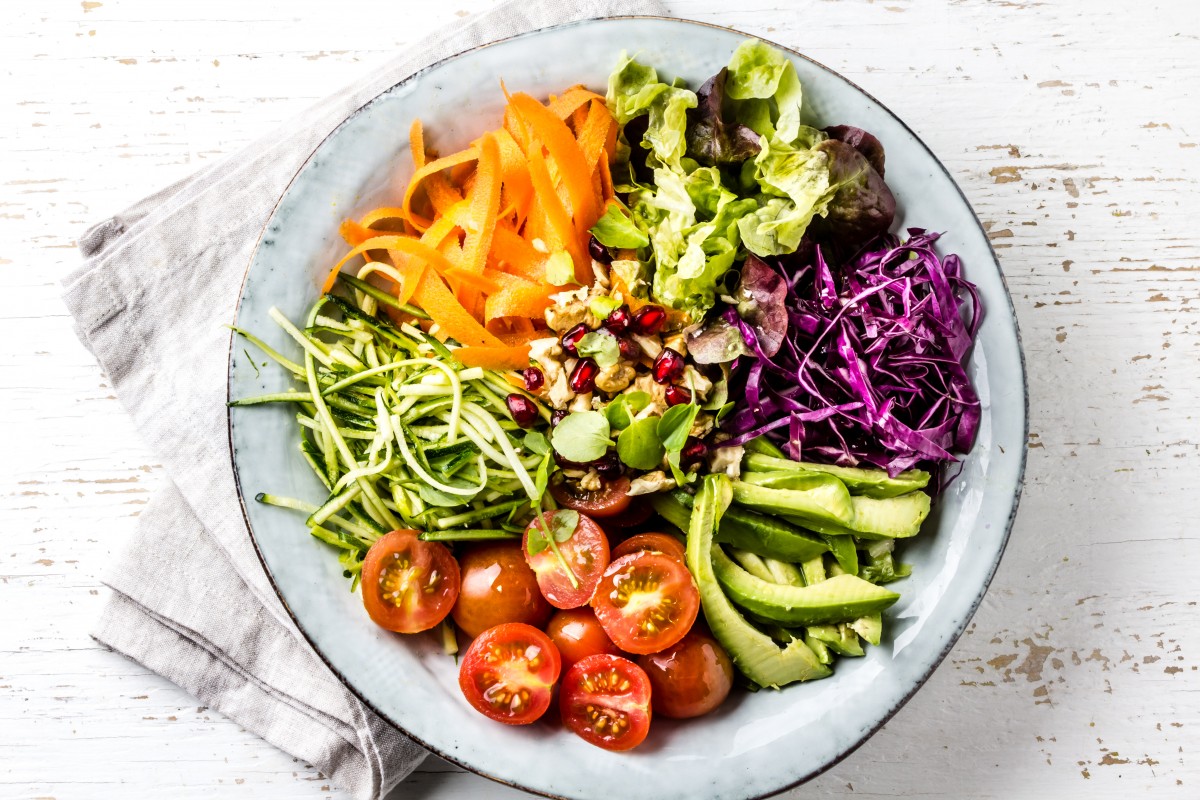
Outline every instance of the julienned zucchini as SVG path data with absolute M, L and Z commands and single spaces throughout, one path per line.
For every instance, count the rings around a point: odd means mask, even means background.
M 729 506 L 732 494 L 728 477 L 721 475 L 708 475 L 704 479 L 691 514 L 687 540 L 687 564 L 698 586 L 706 619 L 713 633 L 728 651 L 735 664 L 748 679 L 761 686 L 776 687 L 799 681 L 828 677 L 832 672 L 803 640 L 795 639 L 782 648 L 769 636 L 759 631 L 746 621 L 726 596 L 718 582 L 714 570 L 714 557 L 720 550 L 714 545 L 713 535 L 723 514 Z

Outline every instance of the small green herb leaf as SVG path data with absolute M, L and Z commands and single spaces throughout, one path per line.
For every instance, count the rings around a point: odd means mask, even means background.
M 526 544 L 526 548 L 529 556 L 532 557 L 537 555 L 546 550 L 549 546 L 549 539 L 537 524 L 535 523 L 529 527 Z
M 659 419 L 650 417 L 634 422 L 622 431 L 617 440 L 617 453 L 622 462 L 635 469 L 650 470 L 658 467 L 665 452 L 657 432 Z
M 550 519 L 550 528 L 556 542 L 561 544 L 569 540 L 574 534 L 578 527 L 580 517 L 578 512 L 570 509 L 562 509 L 553 513 Z
M 736 403 L 732 402 L 725 403 L 717 412 L 715 419 L 716 424 L 720 424 L 733 409 Z
M 667 453 L 667 460 L 673 477 L 678 487 L 683 487 L 687 481 L 687 477 L 682 471 L 680 467 L 680 450 L 672 450 Z
M 693 403 L 685 405 L 677 405 L 668 409 L 657 422 L 657 434 L 667 452 L 682 450 L 699 411 L 699 406 Z
M 600 331 L 594 331 L 586 334 L 580 339 L 576 346 L 580 356 L 592 356 L 601 368 L 609 367 L 617 363 L 620 357 L 619 345 L 615 336 L 609 333 Z
M 555 451 L 565 459 L 579 463 L 587 463 L 602 457 L 612 443 L 609 438 L 611 431 L 609 423 L 604 415 L 595 411 L 572 412 L 551 431 L 551 443 Z
M 543 519 L 548 526 L 554 542 L 560 544 L 569 541 L 577 529 L 580 518 L 578 512 L 571 510 L 560 510 L 544 515 Z M 542 527 L 542 520 L 533 522 L 529 528 L 527 548 L 530 556 L 534 556 L 551 547 L 551 542 Z
M 618 430 L 626 428 L 633 422 L 633 418 L 647 406 L 650 400 L 650 395 L 642 391 L 635 391 L 619 395 L 613 399 L 605 409 L 605 413 L 611 427 Z
M 524 438 L 524 448 L 531 453 L 543 455 L 550 451 L 550 445 L 544 434 L 539 431 L 529 431 Z
M 606 295 L 599 295 L 589 300 L 589 309 L 594 316 L 600 320 L 605 320 L 616 308 L 620 307 L 621 301 L 617 298 Z
M 575 278 L 574 264 L 569 254 L 565 251 L 555 251 L 547 260 L 545 268 L 546 281 L 555 286 L 564 286 L 578 283 Z

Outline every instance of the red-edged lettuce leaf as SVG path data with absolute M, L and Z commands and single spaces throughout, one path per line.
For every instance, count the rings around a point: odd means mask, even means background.
M 687 155 L 706 166 L 739 164 L 757 155 L 760 151 L 760 136 L 747 126 L 725 118 L 723 107 L 725 103 L 725 85 L 728 74 L 728 68 L 722 68 L 697 91 L 698 107 L 689 110 L 686 136 Z

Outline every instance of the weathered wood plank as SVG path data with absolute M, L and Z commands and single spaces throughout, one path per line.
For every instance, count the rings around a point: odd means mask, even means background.
M 678 0 L 679 14 L 733 26 L 795 46 L 858 82 L 909 122 L 949 166 L 990 231 L 1012 289 L 1029 361 L 1032 408 L 1028 487 L 1007 557 L 973 626 L 926 688 L 870 742 L 804 792 L 879 797 L 1194 796 L 1200 773 L 1192 752 L 1200 719 L 1195 591 L 1198 448 L 1200 240 L 1193 220 L 1200 201 L 1199 18 L 1186 0 L 1144 4 L 1133 14 L 1126 3 L 822 1 L 730 5 L 716 0 Z M 71 328 L 54 282 L 78 263 L 73 244 L 86 225 L 241 147 L 445 22 L 490 5 L 484 0 L 405 8 L 403 24 L 362 24 L 381 12 L 370 0 L 173 3 L 106 0 L 102 2 L 8 4 L 0 30 L 0 290 L 0 436 L 6 445 L 0 480 L 0 797 L 37 797 L 343 797 L 324 777 L 196 703 L 166 681 L 97 647 L 86 634 L 102 603 L 99 578 L 160 479 L 159 469 Z M 505 790 L 432 761 L 405 787 L 406 797 L 499 797 Z

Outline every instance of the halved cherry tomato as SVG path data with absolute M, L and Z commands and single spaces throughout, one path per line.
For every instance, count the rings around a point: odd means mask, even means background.
M 361 581 L 363 601 L 368 614 L 375 623 L 388 630 L 401 633 L 414 633 L 430 629 L 442 621 L 450 612 L 459 594 L 460 576 L 458 564 L 448 549 L 440 543 L 421 541 L 414 530 L 400 530 L 386 534 L 371 547 L 363 563 Z
M 468 636 L 475 637 L 487 629 L 507 622 L 520 622 L 541 628 L 549 618 L 553 610 L 542 595 L 535 575 L 526 562 L 520 545 L 515 541 L 503 541 L 478 545 L 466 550 L 459 558 L 461 573 L 461 589 L 452 613 L 455 622 Z
M 543 595 L 550 604 L 560 609 L 577 607 L 588 604 L 611 558 L 607 538 L 596 522 L 583 514 L 578 514 L 578 524 L 570 538 L 563 542 L 557 542 L 558 550 L 576 578 L 577 585 L 573 585 L 562 564 L 550 546 L 540 549 L 530 547 L 531 532 L 536 531 L 540 534 L 541 528 L 536 517 L 527 528 L 523 540 L 525 558 L 537 577 L 537 581 Z M 547 523 L 553 531 L 556 519 L 564 519 L 562 510 L 544 514 Z
M 633 553 L 643 551 L 657 552 L 677 558 L 682 562 L 686 560 L 684 544 L 676 538 L 664 533 L 644 533 L 635 535 L 616 546 L 612 551 L 612 560 Z
M 594 518 L 606 518 L 615 516 L 629 508 L 631 501 L 628 491 L 630 487 L 629 479 L 623 476 L 605 482 L 602 489 L 592 491 L 583 490 L 563 480 L 552 481 L 550 491 L 556 502 L 561 506 L 587 514 Z
M 685 636 L 692 627 L 699 611 L 699 594 L 693 579 L 685 564 L 675 557 L 654 552 L 642 551 L 621 557 L 609 564 L 591 602 L 597 617 L 607 634 L 618 647 L 628 652 L 640 654 L 657 652 L 673 645 Z
M 588 607 L 558 610 L 551 619 L 546 628 L 546 633 L 558 649 L 562 659 L 563 667 L 567 668 L 589 656 L 599 654 L 620 655 L 621 651 L 611 641 L 596 618 L 594 612 Z
M 608 533 L 613 536 L 622 536 L 625 532 L 638 527 L 654 516 L 654 509 L 644 496 L 634 496 L 626 509 L 618 514 L 605 518 L 603 526 Z
M 494 720 L 513 725 L 529 724 L 541 717 L 550 705 L 553 689 L 561 670 L 561 661 L 558 651 L 545 633 L 523 623 L 507 623 L 489 629 L 474 639 L 464 654 L 460 669 L 459 684 L 467 700 L 477 711 Z
M 644 671 L 634 663 L 619 656 L 601 654 L 591 656 L 577 663 L 566 672 L 560 691 L 560 707 L 563 720 L 568 728 L 589 743 L 608 750 L 619 751 L 629 750 L 642 742 L 648 733 L 651 719 L 651 685 Z
M 638 663 L 645 671 L 651 683 L 655 711 L 665 716 L 679 719 L 695 717 L 711 712 L 723 702 L 732 688 L 734 674 L 732 662 L 724 648 L 714 639 L 706 634 L 694 630 L 677 643 L 658 653 L 643 655 L 638 658 Z

